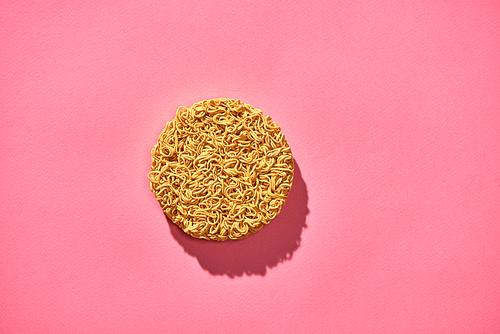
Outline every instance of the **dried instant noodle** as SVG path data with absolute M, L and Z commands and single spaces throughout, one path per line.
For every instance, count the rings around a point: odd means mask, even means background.
M 168 122 L 152 152 L 152 164 L 149 176 L 151 189 L 166 215 L 186 233 L 197 238 L 222 241 L 243 238 L 259 230 L 277 216 L 285 202 L 292 185 L 294 165 L 291 150 L 279 126 L 268 116 L 264 117 L 262 111 L 238 100 L 221 98 L 199 102 L 189 108 L 183 107 L 178 108 L 174 121 Z

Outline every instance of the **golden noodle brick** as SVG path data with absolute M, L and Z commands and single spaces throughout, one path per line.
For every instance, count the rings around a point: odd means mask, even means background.
M 221 98 L 199 102 L 188 108 L 182 106 L 178 109 L 174 120 L 167 124 L 152 152 L 152 164 L 149 176 L 151 189 L 166 215 L 186 233 L 196 238 L 221 241 L 232 239 L 240 239 L 258 231 L 278 215 L 285 202 L 292 185 L 294 164 L 291 150 L 279 126 L 268 116 L 263 116 L 262 111 L 238 100 Z

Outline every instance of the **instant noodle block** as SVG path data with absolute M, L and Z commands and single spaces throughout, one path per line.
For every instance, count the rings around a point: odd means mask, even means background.
M 292 185 L 294 168 L 292 152 L 279 126 L 260 110 L 238 100 L 221 98 L 201 101 L 188 108 L 182 106 L 178 109 L 174 120 L 168 122 L 152 151 L 152 164 L 149 176 L 151 189 L 166 215 L 187 234 L 197 238 L 221 241 L 232 239 L 240 239 L 258 231 L 278 215 L 286 200 Z

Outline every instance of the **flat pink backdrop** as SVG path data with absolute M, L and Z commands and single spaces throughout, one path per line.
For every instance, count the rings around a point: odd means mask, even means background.
M 500 3 L 496 1 L 244 1 L 3 1 L 0 10 L 0 333 L 500 333 Z M 297 168 L 296 181 L 282 214 L 266 228 L 246 240 L 219 244 L 191 239 L 167 221 L 149 189 L 150 152 L 166 122 L 172 119 L 178 106 L 218 97 L 238 98 L 261 109 L 280 124 L 292 148 Z

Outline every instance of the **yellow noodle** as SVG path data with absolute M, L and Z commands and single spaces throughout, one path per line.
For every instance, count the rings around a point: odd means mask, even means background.
M 294 164 L 291 150 L 279 126 L 268 116 L 263 116 L 262 111 L 238 100 L 222 98 L 202 101 L 189 108 L 183 107 L 178 108 L 175 119 L 167 124 L 152 152 L 152 164 L 149 176 L 151 189 L 166 215 L 186 233 L 197 238 L 220 241 L 243 238 L 259 230 L 277 216 L 285 202 L 292 185 Z

